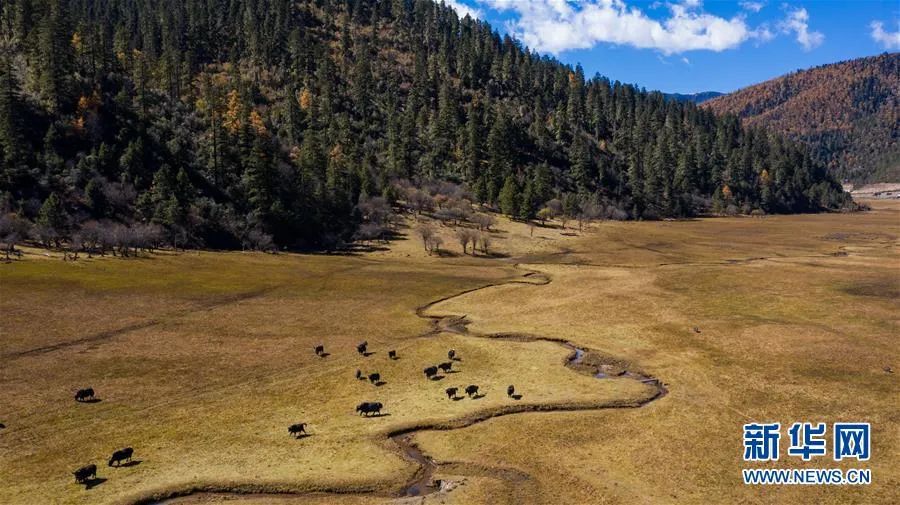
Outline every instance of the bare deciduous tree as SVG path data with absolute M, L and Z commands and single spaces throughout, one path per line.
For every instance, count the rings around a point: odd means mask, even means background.
M 435 235 L 428 238 L 426 242 L 426 250 L 428 250 L 430 255 L 433 253 L 440 255 L 440 247 L 443 243 L 443 239 L 437 235 Z
M 496 221 L 494 217 L 490 215 L 486 214 L 477 214 L 471 218 L 480 231 L 490 230 Z
M 5 214 L 0 216 L 0 244 L 2 244 L 6 259 L 9 260 L 10 254 L 16 252 L 15 245 L 26 238 L 31 227 L 29 222 L 15 214 Z
M 421 225 L 416 229 L 416 233 L 423 239 L 423 244 L 427 252 L 431 253 L 429 246 L 429 242 L 435 235 L 434 229 L 430 226 L 426 225 Z
M 273 252 L 275 249 L 275 245 L 272 236 L 266 233 L 257 225 L 250 229 L 242 241 L 242 246 L 246 249 L 269 252 Z
M 492 241 L 492 237 L 487 233 L 483 232 L 478 234 L 478 241 L 480 245 L 481 250 L 483 254 L 488 255 L 490 254 L 490 248 Z
M 579 231 L 582 231 L 585 223 L 598 218 L 602 216 L 602 207 L 597 201 L 589 200 L 582 203 L 577 218 L 579 225 Z
M 461 228 L 456 230 L 455 236 L 456 236 L 458 242 L 461 246 L 464 254 L 466 254 L 468 250 L 468 245 L 471 241 L 472 245 L 472 249 L 474 255 L 476 237 L 475 232 L 469 229 L 465 228 Z
M 433 207 L 433 201 L 431 196 L 424 192 L 416 188 L 409 188 L 407 191 L 406 199 L 409 206 L 415 210 L 417 215 L 429 210 Z
M 366 242 L 377 240 L 383 240 L 388 230 L 381 224 L 371 222 L 361 224 L 354 235 L 355 240 L 359 240 Z
M 100 246 L 102 242 L 102 230 L 100 224 L 95 221 L 89 221 L 84 223 L 79 231 L 76 235 L 81 249 L 86 252 L 89 259 L 96 252 L 102 255 L 106 252 Z M 76 241 L 75 236 L 72 241 Z

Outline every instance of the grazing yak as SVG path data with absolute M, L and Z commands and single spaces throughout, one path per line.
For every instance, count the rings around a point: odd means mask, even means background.
M 436 376 L 438 372 L 438 368 L 435 366 L 426 367 L 423 371 L 427 378 L 431 379 Z
M 380 412 L 383 407 L 383 404 L 379 402 L 363 402 L 356 407 L 356 412 L 363 415 L 367 417 L 372 414 L 380 415 Z
M 315 354 L 319 356 L 321 356 L 323 355 L 325 351 L 324 349 L 324 345 L 318 345 L 316 346 L 315 347 Z
M 357 350 L 359 354 L 364 355 L 366 354 L 367 350 L 367 345 L 368 345 L 367 341 L 365 341 L 357 345 Z
M 79 389 L 76 393 L 74 399 L 79 402 L 94 398 L 94 390 L 91 388 L 83 388 L 85 389 Z
M 73 472 L 75 479 L 77 483 L 83 483 L 90 478 L 96 478 L 97 468 L 95 464 L 91 464 L 80 468 Z
M 397 354 L 396 350 L 389 350 L 388 355 L 389 358 L 392 359 L 397 359 Z
M 456 355 L 456 351 L 453 349 L 452 349 L 448 351 L 448 359 L 453 360 L 455 360 L 454 359 Z
M 512 397 L 515 393 L 515 388 L 513 385 L 509 385 L 507 389 L 507 393 L 508 397 Z
M 0 429 L 4 429 L 6 428 L 5 424 L 1 423 L 0 424 Z
M 305 427 L 307 423 L 298 423 L 288 426 L 288 433 L 298 439 L 301 434 L 307 434 Z
M 450 387 L 445 390 L 445 391 L 449 399 L 453 399 L 457 396 L 458 388 L 456 387 Z
M 478 394 L 479 386 L 475 385 L 470 385 L 465 388 L 465 390 L 466 394 L 470 397 L 471 397 Z
M 114 451 L 108 462 L 108 466 L 120 466 L 122 461 L 130 461 L 132 457 L 134 451 L 132 447 L 128 447 L 120 450 Z
M 452 362 L 445 362 L 438 365 L 438 366 L 444 373 L 448 373 L 451 371 L 452 367 Z
M 364 376 L 361 370 L 357 369 L 356 372 L 356 378 L 360 380 L 364 380 Z
M 368 376 L 370 382 L 373 384 L 380 382 L 381 376 L 380 378 L 380 373 L 373 373 Z

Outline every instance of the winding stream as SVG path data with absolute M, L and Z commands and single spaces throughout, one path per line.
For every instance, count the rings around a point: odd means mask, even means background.
M 387 437 L 401 456 L 419 466 L 412 479 L 391 496 L 374 491 L 329 489 L 305 492 L 260 492 L 249 486 L 245 489 L 231 487 L 218 489 L 172 491 L 166 498 L 152 497 L 132 502 L 136 505 L 168 505 L 194 503 L 206 503 L 223 499 L 233 500 L 269 498 L 281 503 L 295 499 L 299 501 L 308 496 L 330 494 L 394 497 L 419 497 L 453 488 L 433 479 L 441 465 L 421 450 L 414 441 L 415 434 L 425 431 L 460 429 L 492 418 L 525 412 L 594 410 L 642 407 L 666 395 L 668 391 L 665 384 L 657 378 L 627 368 L 626 364 L 605 357 L 600 353 L 564 339 L 533 335 L 505 333 L 483 334 L 470 331 L 465 315 L 427 315 L 427 310 L 442 302 L 476 291 L 507 284 L 545 285 L 552 281 L 544 272 L 529 270 L 522 277 L 466 290 L 425 304 L 415 310 L 416 315 L 431 322 L 432 329 L 420 336 L 431 336 L 447 332 L 479 338 L 503 340 L 552 342 L 571 351 L 562 364 L 577 373 L 589 374 L 600 380 L 636 380 L 654 387 L 654 393 L 640 400 L 621 403 L 529 404 L 516 404 L 483 410 L 464 417 L 437 425 L 424 425 L 388 433 Z M 490 468 L 491 473 L 501 478 L 530 479 L 528 475 L 514 469 Z M 452 463 L 456 467 L 465 467 L 466 463 Z

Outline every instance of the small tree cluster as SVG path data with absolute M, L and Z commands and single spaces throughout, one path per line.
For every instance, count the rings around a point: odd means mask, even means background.
M 386 240 L 390 232 L 396 225 L 396 217 L 390 204 L 386 198 L 381 196 L 375 197 L 361 197 L 357 206 L 357 210 L 362 221 L 354 234 L 355 239 L 365 242 Z
M 490 254 L 490 248 L 492 241 L 490 234 L 466 228 L 458 228 L 455 233 L 456 238 L 461 247 L 464 254 L 468 254 L 471 248 L 471 254 L 475 256 L 476 248 L 480 249 L 483 254 Z
M 430 255 L 435 252 L 440 253 L 440 247 L 443 243 L 443 239 L 435 233 L 435 231 L 430 225 L 421 225 L 416 229 L 416 233 L 421 237 L 426 252 Z
M 3 249 L 5 255 L 5 259 L 9 260 L 11 254 L 16 253 L 16 245 L 25 240 L 29 235 L 31 228 L 31 224 L 26 220 L 13 213 L 7 213 L 0 216 L 0 245 Z

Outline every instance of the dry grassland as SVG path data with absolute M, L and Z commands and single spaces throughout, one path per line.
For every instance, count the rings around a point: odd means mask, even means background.
M 32 252 L 23 260 L 0 266 L 0 423 L 0 503 L 123 503 L 197 488 L 249 492 L 357 491 L 368 494 L 194 495 L 180 501 L 202 503 L 238 498 L 243 503 L 763 503 L 895 503 L 900 501 L 898 374 L 885 373 L 884 366 L 900 369 L 897 340 L 900 309 L 900 203 L 874 202 L 875 211 L 863 214 L 708 219 L 683 222 L 599 223 L 584 231 L 536 228 L 501 220 L 493 233 L 496 258 L 462 256 L 447 228 L 444 247 L 455 256 L 428 256 L 412 232 L 386 250 L 357 256 L 219 253 L 159 254 L 139 259 L 95 259 L 64 262 Z M 873 427 L 872 486 L 752 488 L 741 484 L 741 424 L 750 421 L 869 421 Z M 561 366 L 570 352 L 556 343 L 477 338 L 492 333 L 526 334 L 573 341 L 666 381 L 670 394 L 643 407 L 574 412 L 531 412 L 497 417 L 459 429 L 417 431 L 412 440 L 439 465 L 434 477 L 445 481 L 445 489 L 422 498 L 394 498 L 419 467 L 399 454 L 388 433 L 420 426 L 446 427 L 515 405 L 612 405 L 645 400 L 653 389 L 632 379 L 598 380 Z M 485 285 L 494 285 L 431 305 L 421 315 L 466 315 L 470 335 L 435 330 L 415 309 L 432 301 Z M 444 361 L 450 347 L 460 352 L 459 372 L 427 382 L 421 368 Z M 104 481 L 89 491 L 73 482 L 71 470 L 95 462 Z M 114 449 L 132 445 L 141 464 L 112 470 L 104 461 Z M 479 400 L 447 401 L 444 388 L 475 383 L 488 394 Z M 353 414 L 356 403 L 382 401 L 389 416 L 365 419 Z M 92 385 L 102 402 L 76 405 L 73 391 Z M 354 371 L 380 372 L 387 384 L 377 387 L 353 378 Z M 286 426 L 308 421 L 311 437 L 291 440 Z M 529 270 L 545 273 L 553 282 L 518 283 Z M 363 359 L 353 347 L 365 339 L 376 354 Z M 507 383 L 525 395 L 518 402 L 505 397 Z M 312 349 L 321 342 L 331 355 L 319 359 Z M 813 460 L 810 466 L 853 466 Z M 396 349 L 401 359 L 387 360 L 387 350 Z

